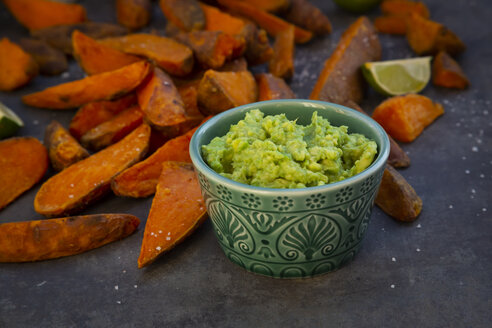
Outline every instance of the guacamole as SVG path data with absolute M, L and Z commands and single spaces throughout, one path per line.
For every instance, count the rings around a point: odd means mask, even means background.
M 322 185 L 342 180 L 361 172 L 371 164 L 377 152 L 377 144 L 364 136 L 356 133 L 348 134 L 348 126 L 335 127 L 314 112 L 309 125 L 303 126 L 287 119 L 285 114 L 266 116 L 257 108 L 247 113 L 244 119 L 231 126 L 229 132 L 224 136 L 215 138 L 207 145 L 202 146 L 203 157 L 210 167 L 223 176 L 242 183 L 257 186 L 273 188 L 302 188 Z

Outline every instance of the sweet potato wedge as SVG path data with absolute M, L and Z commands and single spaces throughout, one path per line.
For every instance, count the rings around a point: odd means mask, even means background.
M 0 210 L 10 203 L 41 180 L 47 171 L 49 164 L 48 152 L 44 146 L 36 139 L 32 137 L 19 137 L 17 138 L 12 138 L 0 141 L 0 186 Z
M 151 16 L 151 10 L 152 8 L 150 0 L 116 0 L 116 14 L 118 23 L 122 25 L 131 29 L 137 29 L 145 27 L 149 23 Z
M 281 12 L 285 10 L 291 6 L 293 1 L 291 0 L 238 0 L 241 1 L 247 2 L 250 4 L 264 11 L 275 13 L 277 12 Z
M 430 18 L 430 13 L 427 7 L 424 3 L 420 1 L 400 0 L 384 0 L 380 5 L 381 12 L 386 15 L 408 15 L 412 13 L 415 13 L 425 18 Z
M 5 223 L 0 224 L 0 262 L 27 262 L 51 259 L 78 254 L 94 249 L 129 236 L 136 230 L 140 222 L 137 217 L 127 214 L 96 214 L 91 215 L 68 217 L 53 219 Z
M 287 85 L 283 79 L 268 73 L 260 73 L 255 75 L 255 79 L 257 83 L 258 87 L 258 101 L 272 100 L 279 99 L 296 99 L 295 95 L 288 85 Z
M 398 96 L 392 97 L 384 101 L 373 110 L 372 118 L 378 122 L 385 130 L 389 134 L 396 140 L 404 142 L 411 142 L 422 133 L 422 131 L 436 119 L 444 113 L 443 107 L 437 103 L 433 103 L 431 99 L 421 95 L 411 94 L 403 96 Z
M 38 65 L 32 56 L 26 52 L 18 45 L 12 42 L 7 38 L 2 38 L 0 41 L 0 91 L 10 91 L 25 85 L 35 77 L 38 73 L 39 69 Z
M 88 36 L 77 30 L 72 33 L 73 55 L 83 70 L 89 75 L 97 74 L 115 70 L 136 62 L 143 60 L 139 57 L 125 53 L 100 43 Z
M 216 70 L 226 72 L 232 72 L 247 71 L 248 69 L 248 63 L 245 57 L 240 57 L 233 60 L 226 62 L 223 66 Z M 200 83 L 197 83 L 197 88 L 199 84 Z
M 423 204 L 421 199 L 417 194 L 414 189 L 398 171 L 388 164 L 384 171 L 381 183 L 374 203 L 383 210 L 387 214 L 399 221 L 408 222 L 414 221 L 419 215 L 422 209 Z
M 218 2 L 229 10 L 237 14 L 252 20 L 262 28 L 267 31 L 267 33 L 274 37 L 279 33 L 285 30 L 288 26 L 294 25 L 274 15 L 262 10 L 247 2 L 232 0 L 218 0 Z M 312 32 L 309 31 L 296 26 L 294 26 L 295 30 L 294 34 L 296 43 L 305 43 L 311 40 L 313 36 Z
M 257 86 L 253 76 L 249 71 L 231 72 L 220 72 L 208 69 L 200 82 L 198 90 L 198 102 L 200 110 L 206 115 L 213 115 L 238 106 L 254 102 L 257 98 Z
M 150 134 L 150 129 L 148 125 L 143 124 L 117 143 L 92 155 L 87 158 L 72 165 L 52 177 L 43 183 L 35 197 L 34 206 L 36 212 L 46 216 L 57 216 L 70 215 L 84 208 L 91 203 L 99 199 L 109 191 L 111 179 L 120 172 L 142 159 L 147 150 Z
M 149 73 L 151 64 L 146 61 L 141 61 L 126 66 L 116 70 L 94 75 L 78 80 L 57 85 L 35 93 L 28 94 L 22 97 L 22 101 L 27 105 L 37 107 L 55 109 L 67 109 L 81 106 L 94 101 L 115 99 L 132 91 L 146 78 Z
M 68 69 L 68 64 L 66 56 L 64 53 L 56 49 L 51 46 L 46 42 L 42 40 L 38 40 L 30 38 L 22 38 L 19 43 L 19 44 L 23 49 L 25 51 L 31 55 L 38 65 L 40 74 L 47 75 L 56 75 L 60 74 Z
M 202 30 L 205 28 L 206 20 L 205 15 L 197 0 L 160 0 L 159 4 L 162 11 L 167 20 L 179 28 L 184 31 Z
M 147 158 L 123 171 L 114 178 L 111 183 L 111 187 L 114 193 L 119 196 L 138 198 L 146 197 L 155 193 L 158 181 L 162 168 L 162 163 L 168 161 L 186 162 L 191 163 L 189 152 L 189 144 L 192 137 L 197 128 L 194 128 L 186 133 L 168 141 Z
M 374 20 L 374 25 L 378 32 L 387 34 L 402 35 L 406 35 L 407 28 L 406 17 L 401 15 L 383 15 L 385 16 L 376 17 Z
M 184 76 L 191 72 L 194 62 L 193 53 L 190 48 L 170 38 L 150 34 L 140 33 L 120 37 L 112 38 L 107 38 L 100 41 L 104 44 L 124 52 L 145 57 L 153 61 L 158 66 L 170 74 L 180 76 Z
M 89 156 L 89 154 L 67 130 L 57 121 L 53 121 L 46 127 L 44 139 L 44 144 L 48 150 L 48 154 L 53 168 L 58 171 L 60 171 L 81 160 Z
M 464 89 L 469 86 L 469 81 L 458 63 L 450 56 L 446 52 L 440 51 L 435 57 L 433 62 L 432 71 L 432 81 L 434 85 L 440 86 L 448 88 Z
M 70 134 L 78 140 L 89 130 L 108 120 L 130 106 L 137 103 L 137 96 L 134 92 L 112 101 L 100 101 L 92 102 L 80 107 L 70 122 L 69 129 Z
M 122 26 L 114 24 L 97 22 L 85 22 L 83 23 L 63 25 L 59 25 L 31 31 L 31 36 L 35 38 L 43 40 L 55 48 L 62 51 L 68 55 L 72 55 L 73 51 L 72 42 L 72 33 L 76 30 L 92 38 L 97 39 L 120 36 L 128 33 L 128 29 Z
M 349 100 L 359 104 L 363 97 L 365 83 L 360 68 L 363 63 L 370 61 L 378 61 L 381 57 L 381 46 L 375 29 L 367 17 L 363 16 L 359 18 L 345 30 L 335 50 L 332 54 L 326 61 L 318 79 L 311 93 L 310 98 L 316 100 L 322 100 L 337 103 L 343 103 Z
M 162 168 L 157 189 L 146 224 L 139 258 L 138 259 L 138 267 L 141 268 L 155 261 L 159 256 L 168 251 L 180 243 L 188 236 L 207 218 L 205 204 L 201 192 L 198 180 L 192 165 L 188 163 L 164 162 Z
M 268 36 L 265 30 L 257 28 L 253 23 L 250 23 L 251 29 L 245 28 L 246 33 L 244 33 L 246 42 L 246 50 L 244 54 L 248 64 L 252 66 L 259 65 L 263 64 L 269 61 L 273 56 L 273 49 L 269 42 Z
M 425 18 L 417 14 L 413 13 L 406 18 L 407 28 L 406 38 L 409 44 L 415 53 L 420 55 L 431 54 L 435 54 L 442 50 L 452 55 L 456 55 L 464 51 L 466 47 L 459 37 L 443 25 L 437 22 Z
M 231 15 L 213 6 L 210 6 L 200 2 L 200 6 L 205 16 L 205 30 L 214 31 L 221 31 L 227 33 L 231 35 L 242 35 L 244 29 L 246 24 L 244 21 L 237 17 Z
M 291 23 L 301 27 L 312 32 L 317 35 L 323 35 L 331 33 L 332 29 L 331 23 L 327 16 L 317 7 L 308 0 L 290 0 L 291 4 L 288 10 L 283 16 L 287 21 Z
M 135 105 L 124 110 L 120 113 L 90 130 L 83 135 L 80 140 L 82 145 L 87 148 L 96 151 L 98 151 L 111 145 L 117 142 L 127 135 L 136 128 L 142 124 L 143 120 L 143 115 L 142 111 L 138 105 Z
M 27 28 L 32 30 L 63 24 L 71 24 L 83 22 L 87 19 L 86 15 L 86 11 L 84 7 L 78 4 L 70 4 L 47 0 L 3 0 L 3 2 L 19 22 Z
M 269 72 L 275 76 L 286 79 L 290 79 L 294 73 L 294 53 L 295 49 L 294 38 L 294 26 L 289 26 L 283 31 L 277 34 L 273 47 L 273 56 L 269 62 Z

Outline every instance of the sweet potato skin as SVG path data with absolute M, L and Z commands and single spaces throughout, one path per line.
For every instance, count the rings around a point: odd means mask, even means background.
M 464 72 L 456 61 L 444 51 L 440 51 L 435 57 L 433 62 L 432 71 L 432 81 L 434 85 L 440 86 L 448 88 L 464 89 L 468 87 L 470 83 Z
M 247 2 L 264 11 L 275 13 L 276 12 L 281 12 L 285 10 L 291 6 L 293 1 L 291 0 L 238 0 Z
M 27 105 L 37 107 L 55 109 L 68 109 L 81 106 L 94 101 L 115 99 L 132 91 L 145 79 L 150 70 L 150 64 L 145 61 L 140 61 L 126 66 L 114 71 L 89 76 L 83 79 L 57 85 L 44 90 L 26 95 L 22 97 L 22 101 Z
M 444 114 L 444 110 L 441 104 L 431 102 L 433 100 L 421 95 L 410 94 L 403 96 L 398 96 L 392 97 L 384 101 L 373 110 L 372 118 L 378 122 L 385 130 L 389 134 L 396 140 L 404 142 L 411 142 L 420 135 L 424 128 L 431 124 L 436 118 Z
M 109 243 L 125 238 L 134 232 L 141 221 L 137 217 L 127 214 L 97 214 L 92 215 L 68 217 L 52 219 L 6 223 L 0 224 L 0 262 L 27 262 L 51 259 L 78 254 L 97 248 Z
M 420 1 L 398 0 L 384 0 L 380 6 L 381 11 L 386 15 L 407 15 L 413 13 L 415 13 L 425 18 L 429 18 L 430 14 L 427 7 L 424 3 Z
M 71 215 L 97 200 L 109 191 L 111 179 L 126 168 L 141 160 L 147 151 L 151 128 L 147 125 L 143 124 L 117 143 L 85 159 L 70 166 L 44 182 L 36 195 L 34 202 L 34 207 L 37 212 L 43 215 L 53 217 L 58 216 Z
M 151 0 L 116 0 L 116 14 L 118 23 L 131 29 L 138 29 L 144 27 L 149 23 L 151 16 Z
M 89 75 L 98 74 L 115 70 L 142 60 L 141 58 L 133 55 L 127 54 L 97 42 L 96 40 L 88 36 L 77 30 L 75 30 L 72 35 L 73 55 L 83 70 Z
M 2 38 L 0 41 L 0 91 L 11 91 L 23 86 L 29 82 L 38 74 L 39 68 L 33 57 L 19 46 L 11 41 L 7 38 Z
M 374 25 L 378 32 L 387 34 L 402 35 L 406 35 L 407 27 L 406 20 L 406 16 L 396 15 L 384 15 L 374 19 Z
M 422 201 L 413 188 L 396 169 L 389 165 L 387 165 L 383 175 L 379 190 L 374 203 L 383 210 L 387 214 L 399 221 L 408 222 L 414 221 L 419 215 L 422 209 L 423 205 Z
M 52 166 L 56 171 L 60 171 L 81 160 L 89 156 L 89 154 L 67 130 L 57 121 L 53 121 L 46 127 L 44 139 L 44 143 L 47 149 Z
M 320 100 L 338 103 L 343 103 L 350 100 L 358 104 L 362 100 L 364 93 L 364 80 L 360 68 L 363 63 L 370 61 L 378 61 L 381 57 L 381 46 L 376 31 L 374 27 L 367 17 L 363 16 L 355 21 L 343 34 L 335 50 L 332 54 L 326 61 L 318 79 L 311 93 L 310 98 L 316 100 Z
M 10 203 L 41 180 L 47 171 L 49 164 L 48 152 L 41 142 L 32 137 L 20 137 L 16 138 L 12 138 L 0 141 L 0 186 L 0 210 Z
M 33 30 L 52 26 L 56 25 L 80 23 L 86 20 L 86 11 L 84 7 L 78 4 L 67 4 L 59 2 L 47 0 L 3 0 L 4 3 L 20 23 L 29 29 Z
M 323 35 L 331 33 L 332 29 L 331 23 L 327 16 L 318 8 L 314 5 L 308 0 L 290 0 L 291 3 L 289 8 L 285 14 L 283 15 L 286 20 L 294 24 L 312 32 L 317 35 Z
M 290 26 L 286 28 L 286 30 L 281 32 L 277 34 L 273 47 L 273 56 L 269 63 L 269 72 L 275 76 L 286 79 L 290 79 L 294 73 L 294 53 L 295 49 L 294 38 L 294 26 Z
M 198 180 L 192 165 L 188 163 L 164 162 L 163 164 L 155 197 L 154 197 L 146 225 L 139 258 L 138 259 L 138 267 L 141 268 L 155 261 L 159 256 L 173 248 L 180 243 L 196 229 L 207 218 L 205 205 L 201 192 Z
M 197 0 L 160 0 L 159 5 L 167 20 L 171 22 L 180 29 L 184 31 L 203 30 L 206 24 L 205 15 Z
M 262 101 L 280 99 L 295 99 L 296 97 L 293 92 L 283 79 L 268 73 L 260 73 L 255 75 L 255 79 L 257 83 L 258 87 L 258 101 Z
M 26 52 L 30 54 L 39 66 L 39 72 L 44 75 L 56 75 L 60 74 L 68 69 L 68 64 L 67 59 L 64 53 L 56 49 L 51 46 L 46 42 L 42 40 L 38 40 L 30 38 L 22 38 L 19 43 L 19 44 Z

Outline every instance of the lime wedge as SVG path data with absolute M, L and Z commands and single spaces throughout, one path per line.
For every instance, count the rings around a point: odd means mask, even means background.
M 22 120 L 11 110 L 2 103 L 0 101 L 0 139 L 2 139 L 14 135 L 20 127 L 24 126 Z
M 363 74 L 368 83 L 377 91 L 388 96 L 392 96 L 410 93 L 417 93 L 424 89 L 430 80 L 431 70 L 430 63 L 432 57 L 422 57 L 406 59 L 375 62 L 367 62 L 362 67 Z

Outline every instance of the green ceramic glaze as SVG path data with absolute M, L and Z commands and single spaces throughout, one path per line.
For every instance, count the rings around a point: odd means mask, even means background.
M 287 278 L 309 277 L 335 270 L 354 257 L 360 247 L 368 225 L 374 201 L 381 179 L 389 152 L 389 140 L 383 129 L 372 119 L 346 107 L 324 102 L 304 100 L 276 100 L 245 105 L 222 113 L 210 119 L 195 132 L 190 144 L 190 155 L 197 172 L 209 215 L 221 248 L 229 259 L 249 271 L 272 277 Z M 201 146 L 209 143 L 213 137 L 224 135 L 231 125 L 243 118 L 245 111 L 258 108 L 268 115 L 285 113 L 289 119 L 298 119 L 299 124 L 308 124 L 314 111 L 326 118 L 334 125 L 347 125 L 350 132 L 362 133 L 378 143 L 378 154 L 372 165 L 363 172 L 340 182 L 317 187 L 297 189 L 273 189 L 249 186 L 228 179 L 218 174 L 208 167 L 201 157 Z

